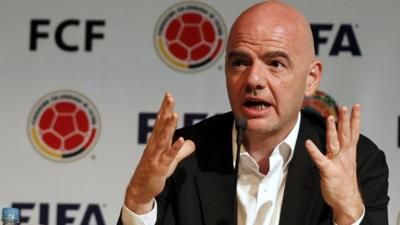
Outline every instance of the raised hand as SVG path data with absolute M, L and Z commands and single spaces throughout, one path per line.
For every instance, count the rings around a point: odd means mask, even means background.
M 185 140 L 181 137 L 176 140 L 175 143 L 172 143 L 172 138 L 178 122 L 178 116 L 176 112 L 174 112 L 174 99 L 168 92 L 165 96 L 159 111 L 157 117 L 152 133 L 148 141 L 145 149 L 127 189 L 125 200 L 125 205 L 132 211 L 138 214 L 143 214 L 150 211 L 152 208 L 153 198 L 159 194 L 164 188 L 166 180 L 173 172 L 180 161 L 194 151 L 195 147 L 194 143 L 189 140 Z
M 347 114 L 347 107 L 341 107 L 339 111 L 338 126 L 337 130 L 333 116 L 327 118 L 326 146 L 327 150 L 327 154 L 323 155 L 312 141 L 307 140 L 305 144 L 311 157 L 319 170 L 321 179 L 320 181 L 322 194 L 325 200 L 333 209 L 335 222 L 339 225 L 346 224 L 351 224 L 361 217 L 363 210 L 363 204 L 357 181 L 356 154 L 357 147 L 360 131 L 360 126 L 361 108 L 358 104 L 353 106 L 350 118 Z

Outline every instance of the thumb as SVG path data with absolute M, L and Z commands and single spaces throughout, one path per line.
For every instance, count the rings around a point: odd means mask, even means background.
M 178 153 L 176 157 L 176 161 L 179 163 L 181 160 L 185 158 L 189 155 L 194 152 L 195 148 L 195 145 L 193 141 L 189 140 L 185 140 L 182 146 L 178 151 Z

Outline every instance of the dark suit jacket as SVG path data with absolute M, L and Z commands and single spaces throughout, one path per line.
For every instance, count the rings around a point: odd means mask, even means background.
M 232 219 L 234 192 L 234 173 L 232 153 L 232 128 L 234 119 L 232 112 L 212 117 L 193 126 L 180 129 L 176 131 L 176 137 L 182 136 L 186 139 L 192 139 L 196 145 L 196 151 L 180 163 L 174 173 L 168 180 L 165 188 L 161 194 L 156 197 L 158 207 L 157 224 L 168 225 L 223 225 L 234 224 Z M 325 153 L 325 123 L 323 119 L 309 113 L 302 112 L 299 134 L 296 144 L 292 161 L 290 162 L 281 210 L 280 225 L 332 225 L 332 210 L 324 201 L 321 195 L 318 170 L 307 153 L 304 144 L 307 138 L 311 140 Z M 357 165 L 358 179 L 366 211 L 362 225 L 383 225 L 388 224 L 387 211 L 387 206 L 389 199 L 387 195 L 388 185 L 388 170 L 384 154 L 367 138 L 361 135 L 359 140 L 357 152 Z

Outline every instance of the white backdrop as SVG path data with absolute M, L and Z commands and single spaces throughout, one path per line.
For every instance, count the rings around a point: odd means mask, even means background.
M 205 113 L 209 115 L 230 110 L 225 89 L 222 55 L 215 63 L 199 72 L 186 73 L 173 69 L 164 63 L 157 53 L 154 43 L 154 30 L 160 16 L 178 1 L 127 1 L 85 0 L 61 1 L 39 0 L 34 1 L 4 0 L 0 2 L 0 125 L 0 174 L 1 180 L 0 207 L 24 203 L 23 217 L 29 217 L 29 225 L 45 221 L 49 224 L 82 224 L 86 214 L 90 219 L 90 224 L 115 224 L 123 201 L 124 191 L 144 147 L 138 142 L 139 128 L 139 114 L 147 112 L 156 112 L 165 92 L 171 92 L 176 99 L 177 111 L 182 119 L 185 113 Z M 400 158 L 400 149 L 398 145 L 400 106 L 397 102 L 400 96 L 400 77 L 398 71 L 400 44 L 399 16 L 400 1 L 386 0 L 376 1 L 368 0 L 338 1 L 318 0 L 286 1 L 292 4 L 305 14 L 312 24 L 333 25 L 332 29 L 319 32 L 319 37 L 326 38 L 326 43 L 319 45 L 319 57 L 324 63 L 324 75 L 321 89 L 333 97 L 339 105 L 352 105 L 360 102 L 363 107 L 362 132 L 373 140 L 386 153 L 390 170 L 390 195 L 389 216 L 390 224 L 397 224 L 400 207 L 400 166 L 397 162 Z M 101 132 L 97 142 L 88 154 L 79 159 L 68 162 L 61 162 L 44 158 L 32 145 L 27 130 L 29 114 L 39 99 L 51 92 L 65 89 L 79 92 L 91 100 L 99 112 Z M 228 29 L 238 13 L 257 1 L 204 1 L 219 13 Z M 348 51 L 342 51 L 337 55 L 328 54 L 342 26 L 352 29 L 362 56 L 354 56 Z M 57 28 L 62 22 L 71 19 L 79 21 L 79 25 L 68 26 L 64 31 L 63 39 L 71 45 L 78 45 L 78 51 L 68 52 L 58 47 L 54 39 Z M 49 38 L 37 38 L 37 47 L 35 51 L 30 50 L 31 20 L 49 20 L 49 25 L 40 26 L 37 31 L 49 33 Z M 85 32 L 87 21 L 104 21 L 104 25 L 93 27 L 93 32 L 103 34 L 103 38 L 94 39 L 91 52 L 85 50 Z M 348 47 L 350 41 L 346 35 L 341 44 Z

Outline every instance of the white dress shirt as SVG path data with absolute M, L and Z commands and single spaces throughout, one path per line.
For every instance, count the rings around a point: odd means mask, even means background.
M 299 131 L 301 117 L 299 112 L 296 124 L 285 139 L 275 147 L 269 159 L 269 170 L 266 176 L 260 173 L 258 164 L 250 155 L 242 145 L 240 151 L 240 161 L 239 174 L 237 186 L 238 210 L 238 225 L 278 225 L 279 223 L 282 202 L 288 170 L 288 165 L 293 157 L 295 146 Z M 154 204 L 153 209 L 149 212 L 142 215 L 138 215 L 131 211 L 124 205 L 122 209 L 122 220 L 124 225 L 155 225 L 157 214 L 157 203 L 154 199 Z M 236 154 L 236 129 L 233 125 L 232 134 L 232 142 L 233 164 L 235 164 Z M 364 216 L 365 208 L 363 214 L 353 225 L 359 225 Z
M 269 170 L 267 175 L 260 173 L 259 167 L 256 161 L 252 158 L 243 145 L 241 146 L 240 153 L 239 173 L 237 189 L 238 205 L 238 225 L 278 225 L 280 216 L 280 212 L 288 169 L 288 165 L 292 158 L 299 130 L 300 122 L 300 113 L 295 126 L 290 132 L 286 138 L 274 148 L 272 153 L 269 158 Z M 233 158 L 235 164 L 237 146 L 235 141 L 233 141 Z M 236 129 L 233 129 L 232 136 L 232 140 L 236 140 Z

